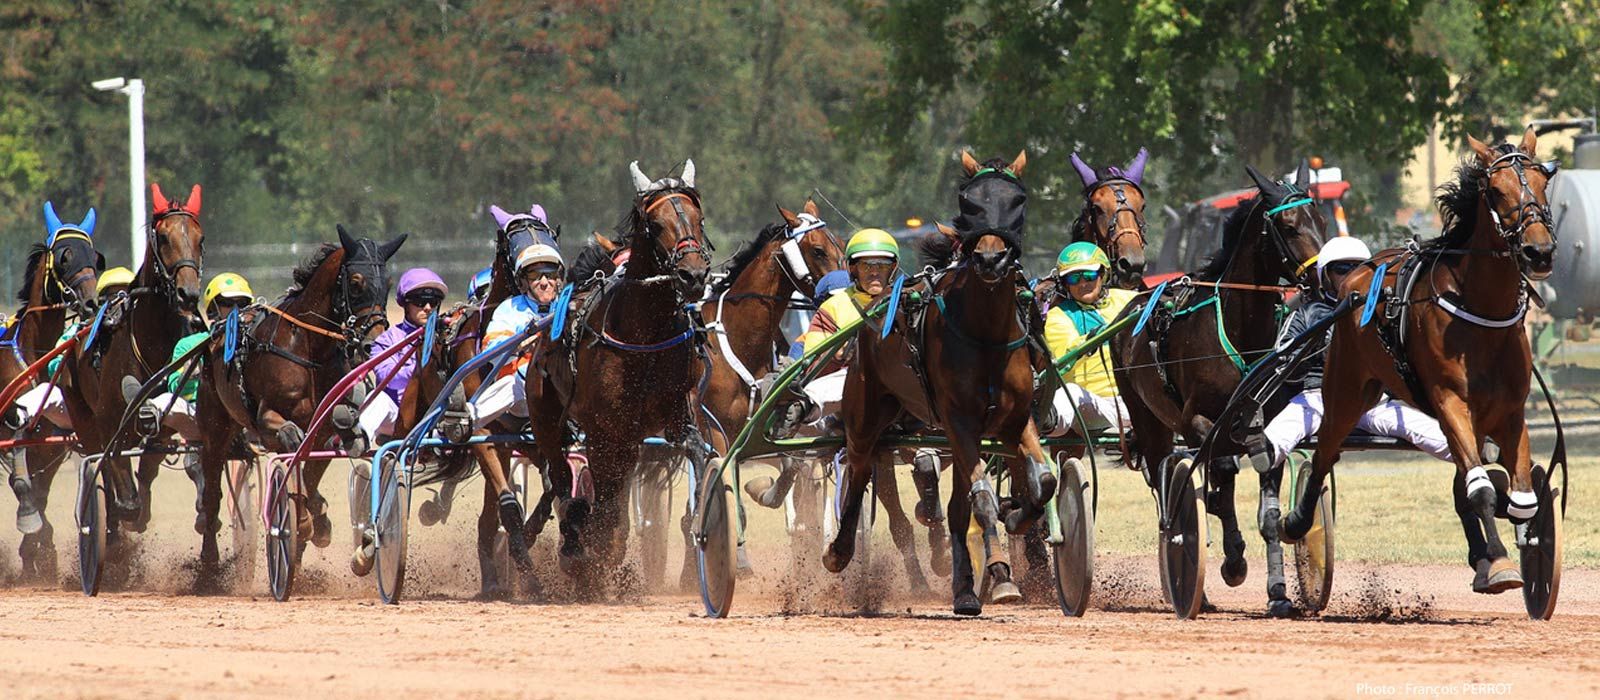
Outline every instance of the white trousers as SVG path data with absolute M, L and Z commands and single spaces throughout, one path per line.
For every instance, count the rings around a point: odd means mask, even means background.
M 820 416 L 824 417 L 837 414 L 842 402 L 842 395 L 848 368 L 844 368 L 835 372 L 818 377 L 804 386 L 802 390 L 809 399 L 820 408 Z
M 1057 390 L 1053 398 L 1053 406 L 1060 418 L 1059 426 L 1049 436 L 1053 437 L 1067 434 L 1075 429 L 1077 416 L 1081 416 L 1089 429 L 1100 429 L 1127 426 L 1130 422 L 1125 404 L 1119 396 L 1099 396 L 1074 383 L 1068 383 L 1062 388 Z
M 162 426 L 172 430 L 187 442 L 199 442 L 201 438 L 200 430 L 196 420 L 194 405 L 181 397 L 168 392 L 147 400 L 147 405 L 153 406 L 158 412 L 166 408 L 171 402 L 171 409 L 162 418 Z
M 480 392 L 469 406 L 473 430 L 480 430 L 508 412 L 517 417 L 526 417 L 526 393 L 525 380 L 520 372 L 512 372 L 510 375 L 498 378 Z
M 48 383 L 42 383 L 34 387 L 17 398 L 15 403 L 23 412 L 23 423 L 25 424 L 42 411 L 45 419 L 63 430 L 72 430 L 73 426 L 62 395 L 58 387 Z
M 366 435 L 370 445 L 379 445 L 383 442 L 380 438 L 392 434 L 399 411 L 398 405 L 387 392 L 378 390 L 358 416 L 358 423 Z
M 1357 423 L 1356 429 L 1375 435 L 1402 439 L 1440 460 L 1452 461 L 1452 456 L 1438 422 L 1424 413 L 1398 400 L 1390 399 L 1380 403 L 1365 413 Z M 1265 429 L 1265 436 L 1273 446 L 1278 465 L 1282 463 L 1286 455 L 1308 437 L 1320 429 L 1324 413 L 1323 399 L 1319 389 L 1305 391 L 1294 397 L 1286 407 L 1272 419 Z

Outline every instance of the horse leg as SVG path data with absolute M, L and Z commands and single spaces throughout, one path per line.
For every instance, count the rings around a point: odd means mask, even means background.
M 901 502 L 894 471 L 894 451 L 883 451 L 878 454 L 874 470 L 877 500 L 883 505 L 893 540 L 903 559 L 909 586 L 914 594 L 923 594 L 931 592 L 917 557 L 911 523 L 904 510 Z
M 627 512 L 628 498 L 626 476 L 637 464 L 640 443 L 631 442 L 596 450 L 591 445 L 589 469 L 596 476 L 593 480 L 593 513 L 589 541 L 592 545 L 591 559 L 596 565 L 590 573 L 598 577 L 591 580 L 592 591 L 597 595 L 604 590 L 605 581 L 597 576 L 609 575 L 617 571 L 626 552 L 626 543 L 631 524 Z
M 1438 407 L 1439 421 L 1457 465 L 1459 477 L 1463 481 L 1466 498 L 1465 505 L 1476 521 L 1470 523 L 1463 517 L 1464 530 L 1476 529 L 1481 536 L 1483 547 L 1480 557 L 1471 562 L 1474 569 L 1473 592 L 1495 594 L 1521 587 L 1522 583 L 1519 568 L 1510 560 L 1495 523 L 1498 494 L 1485 466 L 1470 407 L 1456 392 L 1442 387 L 1433 392 L 1433 404 Z M 1526 443 L 1512 440 L 1510 445 L 1500 445 L 1502 462 L 1515 463 L 1517 449 L 1521 449 L 1526 460 Z M 1470 557 L 1479 540 L 1469 534 L 1467 538 Z
M 40 517 L 40 527 L 36 532 L 24 534 L 20 549 L 24 572 L 36 580 L 53 583 L 57 576 L 57 562 L 53 539 L 53 527 L 46 516 L 50 492 L 53 482 L 68 454 L 66 447 L 53 447 L 28 448 L 30 456 L 26 457 L 32 486 L 31 501 L 36 508 Z
M 949 543 L 944 526 L 945 515 L 939 499 L 938 481 L 940 464 L 937 452 L 931 450 L 917 449 L 912 459 L 912 477 L 919 499 L 915 509 L 916 518 L 927 528 L 927 537 L 930 550 L 930 566 L 937 575 L 948 575 L 950 570 Z
M 1057 479 L 1050 470 L 1034 424 L 1030 418 L 1021 432 L 1020 445 L 1021 459 L 1006 459 L 1013 486 L 1011 503 L 1002 505 L 1002 513 L 1008 534 L 1019 535 L 1025 533 L 1043 513 L 1045 506 L 1057 489 Z
M 1293 606 L 1287 595 L 1282 543 L 1279 538 L 1280 519 L 1281 515 L 1280 496 L 1283 468 L 1281 464 L 1260 475 L 1260 488 L 1258 512 L 1258 527 L 1266 549 L 1267 574 L 1268 614 L 1273 617 L 1288 617 L 1293 611 Z M 1241 537 L 1240 548 L 1242 556 L 1243 544 Z
M 1223 529 L 1224 560 L 1219 569 L 1226 584 L 1231 587 L 1241 585 L 1248 576 L 1248 561 L 1245 557 L 1246 544 L 1239 527 L 1235 503 L 1237 464 L 1231 457 L 1214 459 L 1208 467 L 1212 488 L 1206 495 L 1206 511 L 1218 516 Z M 1263 474 L 1263 488 L 1265 488 L 1265 478 Z
M 34 493 L 34 486 L 29 464 L 29 454 L 32 448 L 15 448 L 8 451 L 3 460 L 9 473 L 8 482 L 18 502 L 16 520 L 18 531 L 25 535 L 36 533 L 43 527 L 42 508 L 37 505 Z
M 227 464 L 228 450 L 239 430 L 229 420 L 224 428 L 218 430 L 213 424 L 208 431 L 208 439 L 201 445 L 199 459 L 202 476 L 200 483 L 200 506 L 197 513 L 196 524 L 211 523 L 220 523 L 220 513 L 225 481 L 224 474 Z M 215 565 L 220 558 L 217 534 L 219 528 L 207 527 L 201 530 L 202 544 L 200 558 L 202 565 Z
M 306 506 L 305 511 L 311 516 L 311 541 L 317 548 L 326 548 L 331 544 L 333 527 L 328 512 L 328 501 L 321 496 L 319 490 L 320 482 L 330 464 L 330 460 L 311 460 L 304 465 L 302 473 L 307 492 Z
M 1298 493 L 1295 506 L 1283 520 L 1277 538 L 1284 543 L 1298 543 L 1311 529 L 1325 481 L 1340 457 L 1344 441 L 1359 422 L 1367 407 L 1374 403 L 1382 387 L 1375 380 L 1367 380 L 1358 391 L 1322 392 L 1323 418 L 1317 433 L 1317 446 L 1304 490 Z M 1340 378 L 1349 373 L 1339 363 L 1340 355 L 1334 352 L 1337 346 L 1331 349 L 1324 373 L 1323 386 L 1348 386 L 1349 382 Z
M 153 454 L 140 455 L 138 459 L 139 467 L 137 473 L 137 477 L 139 500 L 139 509 L 137 517 L 129 524 L 129 530 L 135 532 L 144 532 L 147 528 L 152 516 L 152 499 L 150 495 L 150 490 L 154 480 L 158 476 L 164 456 Z M 203 523 L 197 520 L 195 525 L 198 534 Z
M 485 444 L 472 446 L 472 451 L 485 478 L 486 498 L 491 491 L 496 501 L 494 509 L 499 519 L 498 527 L 503 528 L 507 534 L 507 550 L 522 574 L 531 573 L 533 564 L 528 549 L 525 514 L 521 503 L 512 489 L 504 467 L 508 462 L 509 451 Z M 483 524 L 480 518 L 480 549 L 483 545 Z M 491 531 L 488 535 L 491 549 L 495 533 Z M 488 434 L 485 430 L 479 434 Z
M 1013 594 L 1020 595 L 1010 581 L 1010 568 L 1005 559 L 1004 549 L 996 546 L 999 505 L 992 487 L 985 473 L 973 425 L 948 425 L 954 474 L 952 494 L 948 507 L 952 541 L 954 571 L 952 577 L 953 611 L 958 615 L 972 616 L 982 613 L 982 601 L 974 591 L 975 573 L 965 531 L 973 518 L 982 532 L 985 552 L 984 563 L 991 577 L 999 584 L 1009 585 Z
M 485 600 L 499 599 L 505 595 L 505 591 L 499 579 L 495 548 L 496 536 L 501 526 L 498 494 L 492 485 L 486 481 L 484 485 L 482 508 L 477 523 L 477 551 L 480 567 L 481 581 L 479 598 Z
M 872 477 L 877 451 L 876 445 L 881 434 L 899 415 L 901 408 L 896 399 L 874 381 L 870 374 L 865 374 L 858 380 L 852 375 L 847 379 L 841 401 L 841 413 L 844 417 L 846 440 L 846 472 L 838 477 L 847 480 L 843 506 L 834 539 L 824 551 L 822 564 L 829 572 L 838 573 L 844 570 L 853 558 L 862 504 L 862 497 Z
M 1478 562 L 1488 560 L 1488 547 L 1483 530 L 1474 511 L 1468 495 L 1465 473 L 1458 470 L 1452 477 L 1452 488 L 1455 511 L 1461 524 L 1468 547 L 1467 565 L 1476 570 Z

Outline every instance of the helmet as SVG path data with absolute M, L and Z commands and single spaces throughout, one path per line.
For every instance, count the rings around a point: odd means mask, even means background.
M 254 294 L 245 278 L 235 273 L 222 273 L 213 278 L 207 285 L 202 295 L 201 308 L 208 308 L 217 297 L 222 296 L 249 299 L 253 298 Z
M 1326 241 L 1320 250 L 1316 259 L 1317 272 L 1320 277 L 1325 267 L 1332 262 L 1341 261 L 1365 261 L 1371 257 L 1371 253 L 1367 245 L 1359 239 L 1348 236 L 1338 236 Z
M 1066 246 L 1059 255 L 1056 264 L 1056 272 L 1060 274 L 1081 270 L 1090 270 L 1110 267 L 1109 259 L 1104 252 L 1092 242 L 1080 241 Z
M 541 243 L 534 243 L 523 249 L 517 256 L 515 268 L 519 274 L 529 266 L 539 263 L 552 263 L 558 265 L 565 265 L 560 253 L 555 247 Z
M 493 280 L 493 269 L 490 267 L 481 270 L 473 276 L 470 283 L 469 296 L 475 299 L 485 296 Z
M 887 257 L 897 259 L 899 251 L 898 243 L 891 235 L 882 229 L 872 228 L 858 230 L 850 239 L 845 251 L 847 259 L 852 262 L 859 258 L 868 257 Z
M 134 273 L 129 268 L 119 266 L 105 270 L 99 274 L 96 289 L 97 296 L 103 295 L 109 287 L 121 285 L 131 285 L 135 279 Z
M 405 297 L 415 291 L 422 289 L 435 289 L 443 294 L 448 295 L 448 286 L 438 274 L 427 268 L 411 268 L 402 273 L 396 286 L 396 301 L 403 304 Z
M 847 272 L 843 270 L 835 270 L 822 276 L 816 283 L 814 298 L 819 302 L 838 290 L 848 287 L 851 283 Z

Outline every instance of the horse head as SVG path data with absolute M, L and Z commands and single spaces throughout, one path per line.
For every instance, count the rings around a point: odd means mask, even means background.
M 1299 283 L 1313 266 L 1325 237 L 1326 221 L 1322 211 L 1309 191 L 1297 185 L 1271 180 L 1247 163 L 1246 171 L 1260 193 L 1257 207 L 1263 208 L 1264 225 L 1262 233 L 1270 240 L 1283 278 Z M 1294 182 L 1303 184 L 1310 182 L 1309 162 L 1302 158 Z
M 814 200 L 808 199 L 799 213 L 792 212 L 780 206 L 778 210 L 787 227 L 787 235 L 782 237 L 779 246 L 779 262 L 795 282 L 797 291 L 809 298 L 814 295 L 816 281 L 829 272 L 844 269 L 844 254 L 843 247 L 822 219 Z
M 204 235 L 198 220 L 201 208 L 201 186 L 195 183 L 186 201 L 167 200 L 156 183 L 151 183 L 151 220 L 146 256 L 140 270 L 141 279 L 146 285 L 155 287 L 173 301 L 179 312 L 194 328 L 203 327 L 197 307 L 201 291 L 201 269 Z
M 628 273 L 646 277 L 673 274 L 676 291 L 685 299 L 698 299 L 703 292 L 710 268 L 710 244 L 703 231 L 703 212 L 700 196 L 694 185 L 695 168 L 690 159 L 678 178 L 669 177 L 652 181 L 642 173 L 636 161 L 629 165 L 636 192 L 633 207 L 623 226 L 624 240 L 631 251 Z
M 386 312 L 389 286 L 386 263 L 407 239 L 408 234 L 402 234 L 385 243 L 380 243 L 368 238 L 357 239 L 349 233 L 343 224 L 337 224 L 336 228 L 344 255 L 340 267 L 338 285 L 333 307 L 337 320 L 355 328 L 369 342 L 389 326 Z
M 1112 283 L 1118 286 L 1135 289 L 1140 285 L 1146 264 L 1145 254 L 1147 225 L 1144 213 L 1146 201 L 1142 188 L 1142 180 L 1149 151 L 1141 148 L 1125 167 L 1109 166 L 1097 170 L 1087 165 L 1075 151 L 1070 159 L 1082 183 L 1086 205 L 1074 227 L 1074 241 L 1088 240 L 1105 250 L 1112 263 Z
M 957 196 L 959 213 L 953 222 L 960 256 L 969 263 L 982 281 L 993 285 L 1004 278 L 1017 266 L 1020 256 L 1026 209 L 1027 192 L 1020 179 L 1027 164 L 1026 152 L 1021 152 L 1009 163 L 1000 158 L 991 158 L 980 164 L 966 150 L 960 155 L 966 179 L 959 187 Z
M 1520 266 L 1532 280 L 1544 280 L 1552 274 L 1556 242 L 1546 189 L 1557 168 L 1555 162 L 1539 163 L 1534 160 L 1537 144 L 1535 131 L 1530 127 L 1517 147 L 1506 144 L 1494 149 L 1470 136 L 1468 142 L 1484 173 L 1483 206 L 1502 245 L 1514 254 Z
M 98 271 L 104 268 L 104 256 L 96 250 L 93 239 L 97 218 L 96 210 L 91 207 L 82 221 L 75 224 L 62 222 L 51 201 L 44 204 L 44 216 L 47 234 L 45 245 L 49 254 L 47 283 L 54 282 L 53 289 L 46 287 L 46 297 L 57 292 L 61 299 L 78 307 L 80 311 L 95 306 Z

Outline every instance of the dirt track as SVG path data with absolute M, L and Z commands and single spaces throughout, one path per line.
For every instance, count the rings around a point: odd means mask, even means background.
M 7 660 L 7 696 L 28 698 L 205 696 L 454 697 L 907 696 L 991 695 L 1005 687 L 1010 697 L 1135 695 L 1352 696 L 1364 684 L 1393 686 L 1400 697 L 1429 685 L 1465 695 L 1464 683 L 1508 683 L 1514 696 L 1594 696 L 1600 693 L 1600 665 L 1583 639 L 1600 640 L 1600 572 L 1576 569 L 1565 578 L 1561 613 L 1550 624 L 1521 620 L 1515 593 L 1491 599 L 1466 593 L 1465 567 L 1349 567 L 1341 578 L 1342 590 L 1323 619 L 1288 621 L 1261 619 L 1255 586 L 1211 592 L 1221 611 L 1192 622 L 1175 621 L 1163 610 L 1149 559 L 1101 557 L 1099 605 L 1084 620 L 1066 620 L 1053 607 L 989 608 L 982 620 L 956 620 L 941 597 L 882 600 L 877 613 L 857 614 L 824 585 L 808 600 L 790 582 L 765 575 L 747 581 L 730 620 L 702 619 L 697 598 L 657 595 L 627 603 L 538 605 L 431 599 L 390 607 L 377 604 L 371 594 L 316 595 L 279 605 L 263 597 L 204 597 L 115 592 L 93 600 L 71 591 L 23 588 L 0 594 L 0 652 Z

